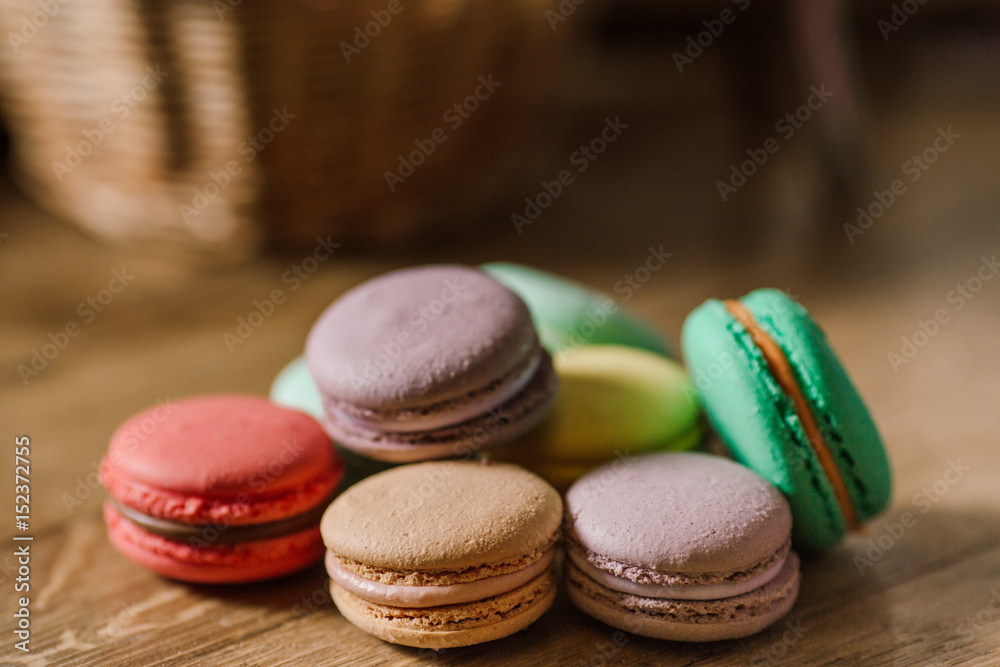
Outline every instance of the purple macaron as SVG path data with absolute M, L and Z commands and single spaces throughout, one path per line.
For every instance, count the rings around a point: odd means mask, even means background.
M 795 602 L 799 587 L 799 560 L 790 549 L 791 512 L 787 502 L 775 487 L 744 466 L 723 458 L 701 453 L 664 453 L 621 460 L 594 471 L 577 481 L 566 495 L 567 550 L 566 589 L 572 602 L 582 611 L 614 627 L 645 636 L 682 641 L 708 641 L 743 637 L 758 632 L 785 615 Z
M 325 428 L 337 443 L 364 456 L 388 462 L 404 462 L 462 456 L 509 441 L 536 425 L 554 403 L 558 383 L 548 354 L 541 348 L 528 309 L 520 298 L 478 269 L 452 265 L 411 268 L 382 275 L 357 286 L 340 297 L 321 315 L 308 336 L 305 355 L 308 368 L 322 396 Z

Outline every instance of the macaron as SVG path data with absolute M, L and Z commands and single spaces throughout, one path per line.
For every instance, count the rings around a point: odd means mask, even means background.
M 799 590 L 799 560 L 790 549 L 791 513 L 787 502 L 776 488 L 744 466 L 727 459 L 703 453 L 659 453 L 615 462 L 592 472 L 575 483 L 566 494 L 566 542 L 565 587 L 572 602 L 584 613 L 622 630 L 648 637 L 681 641 L 708 641 L 738 638 L 754 634 L 783 617 L 792 608 Z
M 303 356 L 298 356 L 286 365 L 273 380 L 269 393 L 271 401 L 279 405 L 302 411 L 318 419 L 323 416 L 323 409 L 321 397 L 311 376 Z
M 671 359 L 640 349 L 614 345 L 589 345 L 556 353 L 553 359 L 561 384 L 555 407 L 539 427 L 522 438 L 517 445 L 498 452 L 497 457 L 518 463 L 535 472 L 562 490 L 591 469 L 615 459 L 653 451 L 690 449 L 699 443 L 703 433 L 700 407 L 685 370 Z
M 790 502 L 794 518 L 793 539 L 800 549 L 822 550 L 838 544 L 848 531 L 854 531 L 889 505 L 891 490 L 891 469 L 880 435 L 867 408 L 818 325 L 802 306 L 780 290 L 759 289 L 738 300 L 708 300 L 692 312 L 684 323 L 682 335 L 684 356 L 709 419 L 734 456 L 782 490 Z
M 520 298 L 478 269 L 444 264 L 395 271 L 367 281 L 342 295 L 321 315 L 308 336 L 305 355 L 308 368 L 321 394 L 324 410 L 323 425 L 339 445 L 365 456 L 390 463 L 468 456 L 481 449 L 500 445 L 521 435 L 539 423 L 554 403 L 558 382 L 548 354 L 539 343 L 528 309 Z
M 528 306 L 543 345 L 552 353 L 567 348 L 574 348 L 586 345 L 614 344 L 644 349 L 666 356 L 671 356 L 670 347 L 660 332 L 624 308 L 612 297 L 561 277 L 522 265 L 511 263 L 495 262 L 482 265 L 482 269 L 520 296 Z
M 262 398 L 239 395 L 211 395 L 162 404 L 142 411 L 125 422 L 114 432 L 99 472 L 110 495 L 103 508 L 110 541 L 124 556 L 165 576 L 190 582 L 231 583 L 268 579 L 292 573 L 320 560 L 324 551 L 318 524 L 341 476 L 341 465 L 334 453 L 329 439 L 317 421 L 302 413 L 277 406 Z
M 341 614 L 358 628 L 388 642 L 415 647 L 436 649 L 476 644 L 507 636 L 527 627 L 550 607 L 557 591 L 552 564 L 564 508 L 558 493 L 540 477 L 511 464 L 464 461 L 433 461 L 398 467 L 365 479 L 340 495 L 323 516 L 321 530 L 328 550 L 326 559 L 332 597 Z

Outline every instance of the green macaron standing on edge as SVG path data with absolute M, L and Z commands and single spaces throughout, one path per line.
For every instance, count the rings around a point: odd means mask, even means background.
M 882 441 L 866 406 L 827 341 L 826 336 L 803 307 L 778 289 L 759 289 L 738 300 L 708 300 L 688 315 L 682 330 L 682 349 L 694 384 L 711 423 L 737 459 L 777 486 L 788 498 L 793 514 L 793 540 L 801 549 L 820 550 L 836 546 L 845 535 L 886 508 L 891 497 L 891 470 Z
M 552 354 L 567 348 L 576 348 L 585 345 L 615 344 L 643 349 L 668 357 L 672 357 L 669 345 L 655 328 L 626 311 L 610 296 L 590 289 L 572 281 L 535 269 L 514 263 L 494 262 L 481 265 L 481 269 L 519 296 L 528 307 L 543 346 Z

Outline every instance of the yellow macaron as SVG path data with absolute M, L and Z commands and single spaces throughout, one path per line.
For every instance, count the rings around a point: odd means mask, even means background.
M 674 361 L 641 349 L 615 345 L 589 345 L 561 351 L 552 358 L 561 384 L 555 406 L 543 423 L 512 446 L 497 452 L 497 458 L 516 462 L 534 471 L 562 490 L 591 469 L 613 460 L 653 451 L 690 449 L 700 442 L 703 429 L 695 394 L 685 370 Z

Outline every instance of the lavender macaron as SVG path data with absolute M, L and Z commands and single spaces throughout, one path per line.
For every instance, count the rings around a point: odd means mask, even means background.
M 361 455 L 387 462 L 406 462 L 462 456 L 512 440 L 540 422 L 554 402 L 558 382 L 550 358 L 540 344 L 528 310 L 520 298 L 478 269 L 449 264 L 405 269 L 378 276 L 341 295 L 319 318 L 308 336 L 305 354 L 307 366 L 322 397 L 324 426 L 335 442 Z
M 779 490 L 750 470 L 727 459 L 699 453 L 664 453 L 622 460 L 593 471 L 573 484 L 566 496 L 567 561 L 565 571 L 566 588 L 572 602 L 585 613 L 612 626 L 643 636 L 682 641 L 708 641 L 744 637 L 758 632 L 785 615 L 793 605 L 799 591 L 799 560 L 790 549 L 791 510 Z

